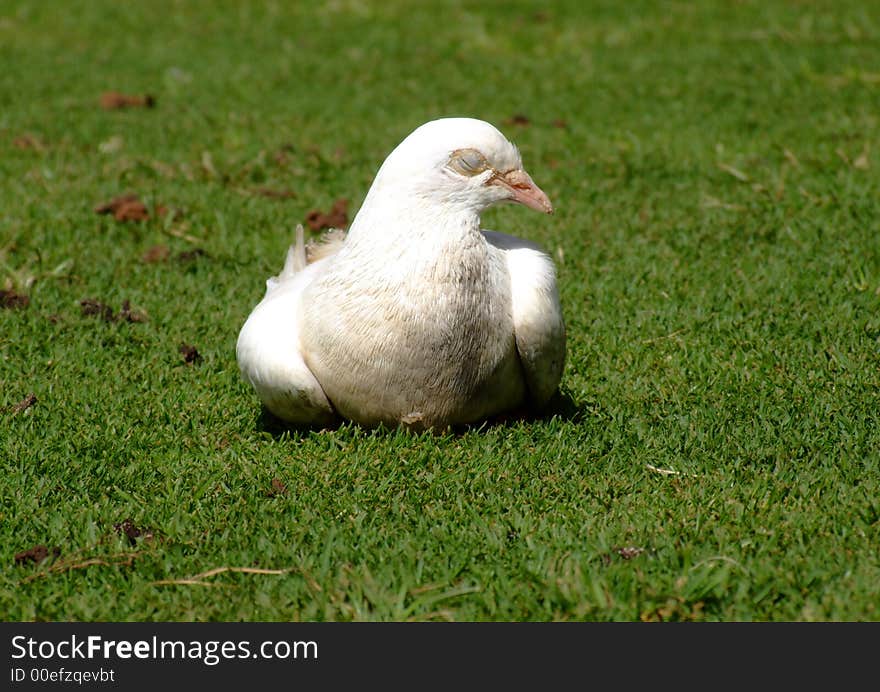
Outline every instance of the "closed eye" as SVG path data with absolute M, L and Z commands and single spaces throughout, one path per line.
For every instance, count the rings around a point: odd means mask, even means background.
M 454 150 L 450 156 L 448 166 L 462 175 L 473 176 L 483 172 L 491 168 L 487 160 L 478 150 L 470 148 Z

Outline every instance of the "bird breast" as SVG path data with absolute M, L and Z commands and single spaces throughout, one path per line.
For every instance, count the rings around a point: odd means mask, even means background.
M 491 403 L 525 397 L 515 346 L 509 276 L 502 256 L 476 232 L 449 244 L 407 243 L 383 251 L 340 253 L 331 267 L 303 293 L 301 342 L 303 358 L 340 414 L 363 424 L 415 422 L 416 427 L 432 427 L 432 420 L 467 422 L 490 414 Z

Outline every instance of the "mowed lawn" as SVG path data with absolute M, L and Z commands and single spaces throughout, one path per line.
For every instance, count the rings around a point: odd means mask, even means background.
M 877 620 L 880 608 L 880 5 L 862 0 L 821 1 L 591 2 L 148 2 L 6 0 L 0 11 L 0 617 L 13 620 Z M 280 266 L 296 225 L 346 199 L 351 220 L 386 154 L 419 123 L 452 114 L 492 121 L 520 147 L 526 167 L 558 209 L 551 218 L 514 206 L 489 211 L 483 225 L 540 242 L 556 259 L 570 342 L 561 395 L 542 419 L 505 421 L 437 435 L 342 427 L 320 431 L 287 430 L 262 415 L 254 393 L 240 380 L 233 350 L 238 330 Z M 125 209 L 95 210 L 126 193 L 138 198 Z M 101 102 L 112 91 L 136 98 L 133 103 Z

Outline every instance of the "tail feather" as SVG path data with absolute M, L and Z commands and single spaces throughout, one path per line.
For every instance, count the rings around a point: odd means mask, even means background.
M 319 239 L 305 243 L 303 226 L 298 223 L 295 233 L 294 243 L 289 246 L 283 268 L 277 276 L 270 277 L 267 281 L 267 289 L 270 290 L 304 270 L 307 265 L 334 254 L 341 248 L 346 236 L 345 231 L 338 229 L 332 229 Z
M 304 269 L 307 263 L 304 236 L 304 230 L 302 225 L 298 224 L 296 228 L 294 243 L 290 245 L 287 252 L 284 265 L 280 273 L 276 276 L 270 277 L 266 282 L 267 290 L 270 291 L 287 279 L 291 278 Z
M 279 278 L 287 278 L 303 270 L 307 263 L 307 259 L 304 238 L 304 229 L 302 224 L 298 224 L 295 233 L 295 242 L 289 247 L 286 258 L 285 263 Z

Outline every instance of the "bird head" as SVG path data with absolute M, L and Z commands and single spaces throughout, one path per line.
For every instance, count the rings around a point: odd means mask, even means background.
M 518 149 L 488 122 L 467 118 L 443 118 L 426 123 L 415 130 L 398 145 L 386 159 L 376 177 L 370 194 L 393 190 L 412 195 L 429 204 L 438 203 L 478 214 L 495 203 L 514 202 L 548 214 L 553 212 L 551 201 L 524 169 Z

